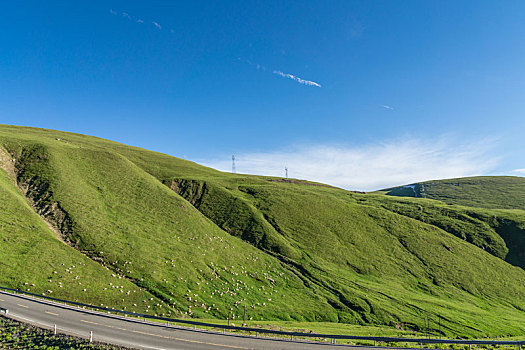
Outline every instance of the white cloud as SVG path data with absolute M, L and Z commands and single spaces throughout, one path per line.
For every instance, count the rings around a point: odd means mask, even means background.
M 236 154 L 236 169 L 240 173 L 274 176 L 284 176 L 284 167 L 288 168 L 290 177 L 325 183 L 348 189 L 368 191 L 429 180 L 486 174 L 496 166 L 498 159 L 489 154 L 494 145 L 494 140 L 484 140 L 477 142 L 460 144 L 445 137 L 437 139 L 393 141 L 359 147 L 324 145 L 313 145 L 301 147 L 294 147 L 290 150 L 274 151 L 263 153 L 254 153 Z M 220 161 L 201 161 L 202 164 L 224 171 L 231 171 L 231 158 L 226 156 Z
M 309 86 L 313 86 L 321 88 L 322 86 L 318 83 L 316 82 L 303 79 L 294 75 L 285 73 L 279 70 L 273 70 L 272 73 L 280 76 L 286 78 L 291 79 L 301 84 Z M 257 63 L 252 62 L 249 60 L 243 59 L 239 57 L 236 59 L 240 62 L 242 62 L 254 67 L 258 70 L 267 71 L 268 69 L 264 66 Z
M 525 168 L 523 169 L 515 169 L 511 171 L 512 173 L 525 174 Z
M 236 59 L 240 62 L 242 62 L 254 67 L 258 70 L 268 71 L 266 70 L 268 69 L 264 66 L 257 63 L 254 63 L 249 60 L 243 59 L 239 57 Z
M 282 71 L 274 70 L 273 73 L 283 77 L 286 78 L 288 78 L 296 81 L 299 83 L 310 86 L 315 86 L 320 88 L 322 86 L 321 85 L 313 81 L 305 80 L 299 77 L 295 76 L 291 74 L 283 73 Z
M 121 12 L 120 14 L 122 17 L 140 24 L 144 24 L 144 20 L 139 18 L 136 18 L 130 15 L 129 13 L 125 12 Z M 162 27 L 158 22 L 152 21 L 151 23 L 158 29 L 162 29 Z M 110 9 L 110 13 L 113 15 L 118 15 L 118 13 L 112 9 Z
M 390 106 L 386 105 L 383 105 L 383 108 L 390 110 L 394 110 L 394 108 Z

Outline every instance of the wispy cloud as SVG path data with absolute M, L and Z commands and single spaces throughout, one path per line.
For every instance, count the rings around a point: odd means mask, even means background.
M 139 23 L 144 23 L 144 21 L 142 19 L 136 18 L 133 17 L 126 12 L 121 12 L 120 15 L 125 18 L 131 21 L 133 21 Z M 110 9 L 110 14 L 115 15 L 113 16 L 118 16 L 119 14 L 115 11 L 112 9 Z
M 499 160 L 490 154 L 496 143 L 492 140 L 468 143 L 458 143 L 444 136 L 438 139 L 426 140 L 414 140 L 393 141 L 359 147 L 324 145 L 297 146 L 290 150 L 255 153 L 236 154 L 236 170 L 241 173 L 284 177 L 284 166 L 288 168 L 290 177 L 320 182 L 348 189 L 355 189 L 369 191 L 427 180 L 479 175 L 484 174 L 494 169 Z M 200 161 L 205 165 L 224 171 L 231 171 L 231 159 L 225 156 L 221 161 L 214 160 Z
M 291 79 L 301 84 L 307 85 L 309 86 L 313 86 L 321 88 L 321 85 L 313 81 L 306 80 L 291 74 L 283 73 L 282 71 L 274 70 L 273 73 L 278 75 L 282 77 Z
M 525 175 L 525 168 L 523 169 L 515 169 L 511 171 L 512 173 L 523 174 Z
M 257 63 L 252 62 L 249 60 L 238 57 L 237 60 L 240 62 L 242 62 L 254 67 L 258 70 L 268 71 L 266 70 L 268 69 L 264 66 Z
M 321 88 L 321 85 L 313 81 L 306 80 L 291 74 L 283 73 L 282 71 L 278 70 L 273 70 L 272 73 L 280 76 L 286 78 L 291 79 L 301 84 L 309 86 L 313 86 Z M 238 57 L 237 59 L 240 63 L 241 62 L 245 63 L 256 68 L 257 70 L 268 71 L 268 69 L 263 65 L 256 63 L 253 62 L 249 60 Z
M 143 19 L 131 16 L 129 13 L 125 12 L 121 12 L 120 15 L 121 16 L 133 22 L 135 22 L 141 24 L 146 23 Z M 161 30 L 163 29 L 162 25 L 158 22 L 155 21 L 151 21 L 151 23 L 156 29 Z M 110 9 L 110 14 L 117 16 L 120 14 L 112 9 Z M 170 33 L 174 34 L 176 32 L 172 29 L 170 29 Z
M 390 110 L 394 110 L 394 108 L 390 106 L 387 105 L 383 105 L 383 108 L 386 109 Z

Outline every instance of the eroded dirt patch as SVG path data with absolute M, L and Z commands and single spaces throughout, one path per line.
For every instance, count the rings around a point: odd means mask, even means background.
M 1 146 L 0 148 L 0 168 L 4 170 L 14 182 L 16 182 L 15 169 L 15 161 Z

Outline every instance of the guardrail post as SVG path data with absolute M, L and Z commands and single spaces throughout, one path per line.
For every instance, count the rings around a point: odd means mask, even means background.
M 294 338 L 293 335 L 291 335 L 291 339 L 293 342 Z
M 92 343 L 93 339 L 93 333 L 94 332 L 90 331 L 90 335 L 89 342 Z
M 469 344 L 469 350 L 471 350 L 471 344 Z
M 54 335 L 58 334 L 57 333 L 57 327 L 55 323 L 54 328 Z
M 167 321 L 167 325 L 169 328 L 170 324 L 169 321 Z
M 377 346 L 377 343 L 375 339 L 374 342 L 374 346 Z

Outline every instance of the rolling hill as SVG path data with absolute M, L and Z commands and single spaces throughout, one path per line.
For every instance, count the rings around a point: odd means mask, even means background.
M 240 318 L 245 304 L 249 318 L 269 320 L 327 321 L 357 324 L 377 324 L 416 330 L 423 328 L 427 317 L 440 321 L 443 333 L 450 336 L 478 336 L 523 335 L 525 331 L 525 212 L 517 207 L 475 206 L 459 201 L 453 205 L 426 198 L 398 198 L 381 194 L 361 194 L 307 181 L 224 173 L 188 161 L 94 137 L 43 129 L 0 125 L 0 196 L 1 200 L 0 229 L 0 284 L 55 296 L 142 312 L 180 317 L 226 318 L 229 313 Z
M 387 189 L 380 192 L 392 196 L 417 197 L 433 199 L 442 201 L 448 204 L 457 204 L 467 206 L 494 209 L 518 209 L 525 210 L 525 178 L 512 176 L 480 176 L 455 179 L 429 181 Z

